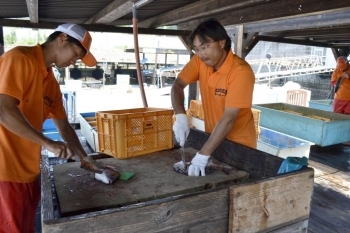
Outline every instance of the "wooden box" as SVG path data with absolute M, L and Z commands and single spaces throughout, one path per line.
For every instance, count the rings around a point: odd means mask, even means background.
M 50 180 L 48 159 L 42 159 L 42 171 L 41 175 L 42 189 L 41 207 L 42 215 L 42 232 L 63 232 L 67 233 L 86 232 L 122 232 L 127 233 L 144 232 L 218 232 L 306 232 L 310 210 L 310 205 L 313 188 L 314 169 L 310 168 L 304 168 L 300 170 L 284 174 L 276 174 L 283 160 L 275 156 L 228 141 L 224 141 L 211 156 L 242 171 L 249 172 L 250 178 L 248 182 L 237 184 L 230 184 L 201 191 L 195 191 L 185 194 L 181 194 L 125 206 L 83 213 L 68 217 L 58 217 L 54 214 L 52 181 Z M 185 146 L 200 149 L 210 136 L 202 131 L 192 129 Z M 186 177 L 190 179 L 201 179 L 201 177 Z M 175 156 L 180 157 L 177 152 Z M 163 187 L 159 183 L 159 188 Z
M 273 103 L 271 104 L 264 104 L 254 105 L 254 108 L 261 110 L 260 126 L 262 126 L 285 134 L 312 142 L 320 146 L 327 146 L 350 141 L 350 116 L 317 109 L 281 103 Z

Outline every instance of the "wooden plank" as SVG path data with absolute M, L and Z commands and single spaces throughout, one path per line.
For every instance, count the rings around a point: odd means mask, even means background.
M 181 197 L 178 197 L 174 200 L 164 200 L 155 204 L 146 206 L 141 204 L 135 205 L 126 209 L 121 208 L 112 212 L 100 212 L 96 214 L 88 215 L 82 215 L 77 217 L 63 218 L 53 222 L 47 222 L 43 224 L 43 233 L 62 232 L 68 233 L 85 232 L 116 232 L 131 233 L 140 232 L 144 233 L 167 232 L 182 232 L 201 233 L 205 232 L 226 233 L 228 224 L 228 189 L 214 191 L 208 191 L 205 193 L 198 193 Z
M 27 7 L 28 13 L 30 20 L 31 23 L 38 23 L 38 0 L 26 0 Z
M 277 32 L 281 31 L 294 30 L 322 28 L 329 28 L 329 25 L 333 25 L 331 26 L 334 27 L 345 25 L 350 25 L 350 19 L 346 16 L 348 16 L 348 9 L 344 9 L 344 11 L 337 11 L 325 14 L 319 14 L 304 16 L 300 16 L 296 18 L 281 19 L 272 21 L 267 21 L 248 24 L 244 27 L 245 32 L 258 32 L 262 33 L 271 32 Z
M 291 223 L 308 218 L 310 210 L 310 204 L 313 188 L 313 178 L 314 172 L 312 168 L 307 172 L 300 172 L 285 174 L 280 179 L 272 178 L 262 181 L 258 181 L 249 186 L 230 187 L 230 201 L 229 224 L 229 233 L 238 232 L 244 229 L 247 232 L 258 232 L 276 228 L 287 223 Z
M 124 206 L 137 203 L 183 194 L 196 192 L 217 187 L 248 181 L 249 177 L 248 172 L 233 170 L 227 175 L 220 171 L 216 171 L 204 177 L 189 177 L 178 173 L 173 170 L 173 164 L 181 160 L 179 150 L 167 150 L 153 153 L 125 160 L 119 160 L 114 158 L 104 159 L 100 161 L 115 166 L 118 171 L 133 172 L 136 174 L 128 181 L 117 180 L 113 185 L 106 185 L 91 178 L 90 173 L 80 168 L 80 162 L 57 165 L 53 167 L 55 185 L 60 208 L 62 216 L 69 216 L 99 210 Z M 197 151 L 191 148 L 185 148 L 185 155 L 190 161 Z M 213 162 L 218 164 L 218 161 Z
M 306 219 L 301 221 L 300 221 L 283 227 L 269 232 L 273 233 L 306 233 L 308 230 L 308 219 Z
M 220 161 L 230 165 L 240 170 L 249 172 L 250 179 L 260 179 L 263 177 L 271 177 L 276 175 L 280 166 L 284 159 L 269 154 L 258 150 L 247 147 L 231 141 L 225 140 L 211 155 L 219 161 Z M 194 148 L 200 150 L 209 137 L 209 134 L 192 128 L 186 142 L 186 146 Z
M 19 27 L 29 28 L 52 29 L 63 23 L 57 22 L 48 22 L 30 23 L 28 20 L 0 19 L 0 26 Z M 133 34 L 133 27 L 116 27 L 112 25 L 96 24 L 78 24 L 83 27 L 88 31 L 101 32 L 105 32 L 124 33 Z M 182 30 L 161 29 L 143 28 L 138 28 L 138 34 L 159 35 L 180 36 L 185 35 L 185 36 L 189 35 L 192 31 Z
M 318 222 L 317 220 L 313 219 L 312 215 L 310 215 L 308 225 L 308 232 L 311 233 L 335 233 L 339 232 L 337 230 L 333 230 L 323 224 L 323 222 Z
M 42 221 L 47 221 L 52 220 L 54 219 L 53 198 L 51 182 L 49 170 L 49 160 L 47 155 L 42 155 L 41 160 L 41 207 Z
M 101 10 L 95 15 L 85 22 L 87 24 L 97 24 L 95 23 L 102 24 L 107 24 L 131 12 L 133 6 L 133 2 L 126 0 L 114 0 L 107 6 Z
M 317 180 L 322 181 L 320 180 L 325 180 L 336 185 L 340 186 L 345 188 L 345 190 L 349 190 L 350 188 L 350 177 L 348 173 L 332 167 L 313 161 L 309 161 L 309 166 L 315 169 L 315 178 L 319 178 Z
M 139 24 L 140 27 L 155 28 L 166 25 L 173 25 L 193 19 L 204 17 L 218 13 L 224 11 L 239 9 L 246 7 L 252 6 L 254 4 L 259 4 L 259 2 L 263 2 L 266 0 L 255 0 L 254 2 L 243 0 L 228 1 L 206 0 L 201 0 L 176 9 L 149 19 L 141 21 Z
M 333 0 L 331 5 L 328 0 L 308 0 L 307 2 L 303 0 L 297 0 L 293 1 L 269 1 L 264 4 L 260 4 L 252 6 L 220 13 L 210 16 L 213 17 L 220 21 L 224 26 L 230 25 L 234 25 L 245 24 L 255 22 L 280 19 L 290 19 L 295 18 L 298 16 L 308 16 L 314 14 L 320 14 L 330 12 L 343 11 L 350 8 L 348 2 L 340 0 Z M 201 22 L 205 20 L 205 18 L 196 19 L 187 21 L 187 22 L 178 24 L 179 28 L 185 29 L 192 29 L 196 26 Z
M 335 229 L 339 232 L 348 232 L 348 229 L 350 229 L 349 214 L 349 204 L 347 200 L 349 198 L 331 189 L 328 189 L 321 185 L 315 184 L 314 193 L 312 197 L 312 203 L 310 217 L 328 227 L 328 228 Z M 327 190 L 327 192 L 324 191 Z

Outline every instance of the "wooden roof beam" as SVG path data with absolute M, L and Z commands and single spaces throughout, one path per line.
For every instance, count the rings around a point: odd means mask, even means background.
M 333 28 L 322 28 L 314 29 L 294 30 L 290 30 L 286 31 L 278 32 L 265 33 L 264 35 L 268 35 L 280 37 L 294 37 L 292 38 L 301 37 L 332 37 L 341 36 L 350 37 L 350 27 L 345 27 L 341 28 L 337 27 L 336 28 L 332 27 Z
M 321 47 L 332 47 L 330 44 L 326 43 L 316 42 L 308 40 L 299 40 L 289 39 L 274 37 L 259 35 L 258 34 L 257 39 L 261 41 L 265 41 L 281 43 L 294 44 L 301 45 L 305 45 Z
M 89 24 L 105 24 L 109 23 L 126 14 L 131 12 L 132 7 L 134 3 L 128 0 L 115 0 L 107 6 L 91 18 L 84 23 Z
M 193 19 L 203 17 L 207 17 L 223 12 L 233 10 L 238 8 L 247 7 L 260 2 L 263 3 L 267 0 L 255 0 L 251 1 L 243 0 L 228 1 L 208 0 L 201 0 L 169 12 L 146 20 L 139 22 L 138 26 L 146 28 L 156 28 L 161 26 L 174 25 Z
M 329 27 L 333 27 L 345 25 L 350 25 L 349 8 L 347 11 L 341 12 L 323 14 L 319 14 L 308 16 L 303 16 L 296 18 L 281 19 L 277 20 L 269 21 L 254 23 L 250 23 L 244 26 L 244 32 L 255 31 L 259 31 L 260 33 L 267 32 L 273 32 L 300 29 L 300 30 L 305 29 L 316 28 Z M 228 29 L 232 26 L 227 26 Z
M 221 24 L 225 26 L 230 25 L 235 25 L 251 23 L 256 22 L 266 21 L 276 19 L 290 19 L 302 16 L 306 16 L 331 12 L 340 11 L 350 10 L 349 2 L 342 0 L 333 0 L 330 5 L 329 0 L 296 0 L 292 1 L 268 1 L 264 4 L 257 5 L 218 14 L 212 16 L 219 20 Z M 205 18 L 202 18 L 189 21 L 185 23 L 178 24 L 178 28 L 190 30 L 197 26 L 201 22 L 205 20 Z
M 38 0 L 26 0 L 27 7 L 28 11 L 28 13 L 30 20 L 31 23 L 36 23 L 40 22 L 38 20 Z
M 138 1 L 122 0 L 115 0 L 99 12 L 94 16 L 87 21 L 86 20 L 86 24 L 108 24 L 127 14 L 131 12 L 134 2 L 138 8 L 143 6 L 153 1 L 154 0 L 142 0 Z M 132 24 L 131 20 L 129 24 Z
M 54 22 L 56 23 L 49 22 L 31 23 L 27 20 L 0 19 L 0 26 L 17 27 L 30 28 L 53 29 L 65 22 Z M 133 27 L 116 27 L 111 25 L 99 24 L 78 24 L 90 31 L 97 32 L 103 32 L 122 33 L 133 34 Z M 186 36 L 190 34 L 190 31 L 182 30 L 175 30 L 155 29 L 151 29 L 139 28 L 138 31 L 139 34 L 157 35 L 180 36 Z

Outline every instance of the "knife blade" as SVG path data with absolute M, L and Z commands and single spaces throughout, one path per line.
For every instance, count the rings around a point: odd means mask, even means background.
M 186 161 L 184 149 L 184 146 L 181 146 L 181 159 L 184 165 L 185 171 L 186 169 Z

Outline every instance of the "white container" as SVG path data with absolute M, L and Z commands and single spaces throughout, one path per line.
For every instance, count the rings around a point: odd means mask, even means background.
M 190 123 L 194 128 L 202 131 L 205 131 L 205 127 L 204 120 L 191 116 L 190 119 L 191 117 Z
M 65 89 L 68 91 L 72 91 L 81 90 L 82 88 L 82 81 L 80 80 L 64 80 L 65 82 Z
M 310 146 L 315 144 L 314 143 L 307 141 L 294 137 L 272 130 L 262 127 L 260 127 L 261 132 L 260 133 L 259 138 L 257 142 L 257 149 L 276 156 L 281 158 L 294 157 L 301 157 L 305 156 L 305 157 L 309 158 L 310 150 Z
M 95 126 L 96 120 L 95 113 L 93 112 L 89 113 L 81 113 L 80 116 L 80 126 L 81 132 L 90 146 L 94 152 L 98 152 L 99 150 L 98 137 L 97 130 L 97 126 Z

